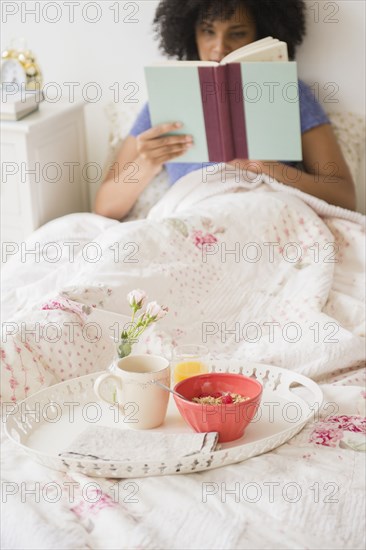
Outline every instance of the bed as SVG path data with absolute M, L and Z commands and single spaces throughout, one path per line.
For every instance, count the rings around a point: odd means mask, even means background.
M 26 239 L 25 247 L 39 251 L 25 263 L 21 251 L 7 260 L 3 274 L 2 421 L 16 403 L 48 385 L 107 368 L 113 354 L 107 329 L 86 345 L 82 330 L 87 323 L 105 326 L 128 314 L 126 295 L 133 287 L 143 288 L 151 298 L 169 306 L 169 314 L 139 345 L 143 352 L 165 354 L 177 342 L 202 343 L 204 326 L 211 326 L 204 336 L 213 356 L 276 365 L 310 377 L 318 383 L 324 394 L 324 405 L 299 434 L 275 450 L 223 468 L 183 475 L 114 480 L 98 478 L 99 498 L 86 500 L 84 490 L 91 479 L 78 473 L 54 471 L 36 463 L 2 434 L 3 548 L 36 549 L 157 549 L 364 548 L 365 523 L 365 319 L 364 315 L 365 269 L 365 218 L 360 212 L 352 213 L 250 173 L 236 177 L 221 164 L 213 173 L 190 173 L 170 188 L 165 173 L 159 175 L 123 223 L 89 213 L 73 214 L 48 223 Z M 333 118 L 349 164 L 357 180 L 364 127 L 358 116 L 333 114 Z M 127 117 L 121 130 L 112 105 L 107 113 L 112 122 L 110 155 L 114 152 L 130 121 Z M 61 488 L 60 499 L 45 498 L 47 484 Z M 244 337 L 243 327 L 260 326 L 260 338 Z M 208 497 L 203 488 L 208 486 L 216 488 Z M 70 344 L 70 326 L 76 327 Z M 130 499 L 131 487 L 136 498 Z

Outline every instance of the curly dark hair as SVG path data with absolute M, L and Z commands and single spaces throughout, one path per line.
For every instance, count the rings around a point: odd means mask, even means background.
M 247 10 L 254 20 L 256 25 L 257 33 L 256 40 L 260 39 L 270 35 L 287 43 L 288 47 L 289 58 L 294 60 L 296 47 L 301 44 L 305 34 L 305 0 L 161 0 L 157 8 L 153 22 L 155 32 L 158 37 L 160 49 L 170 57 L 174 57 L 180 60 L 199 60 L 195 37 L 196 24 L 204 19 L 211 21 L 220 18 L 224 20 L 230 19 L 238 8 Z

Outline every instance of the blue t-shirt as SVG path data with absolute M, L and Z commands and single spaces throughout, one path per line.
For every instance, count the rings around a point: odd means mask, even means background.
M 322 107 L 316 99 L 313 92 L 309 86 L 299 79 L 299 92 L 300 112 L 301 132 L 303 133 L 317 126 L 324 124 L 329 124 L 330 122 Z M 217 164 L 212 162 L 196 163 L 178 163 L 166 163 L 164 165 L 168 173 L 171 184 L 175 183 L 181 177 L 190 172 L 201 168 L 205 166 L 209 166 Z M 128 135 L 136 136 L 150 128 L 151 128 L 151 122 L 148 104 L 146 103 L 137 117 Z M 288 165 L 296 165 L 296 163 L 291 162 L 287 162 Z

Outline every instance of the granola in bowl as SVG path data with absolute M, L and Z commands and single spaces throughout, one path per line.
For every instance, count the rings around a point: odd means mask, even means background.
M 192 401 L 199 404 L 210 405 L 214 405 L 233 404 L 240 403 L 246 401 L 251 398 L 244 396 L 240 394 L 228 392 L 216 392 L 211 394 L 202 393 L 197 397 L 192 398 Z

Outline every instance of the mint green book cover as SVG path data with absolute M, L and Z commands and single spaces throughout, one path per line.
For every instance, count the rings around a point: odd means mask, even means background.
M 240 64 L 242 77 L 246 128 L 247 130 L 248 153 L 249 159 L 258 160 L 298 161 L 302 160 L 301 133 L 298 83 L 296 62 L 249 62 Z
M 188 134 L 193 136 L 194 144 L 189 151 L 177 158 L 174 162 L 200 163 L 209 161 L 208 151 L 203 110 L 198 68 L 194 66 L 171 67 L 157 66 L 145 67 L 145 74 L 148 92 L 150 113 L 152 126 L 163 123 L 179 121 L 183 123 L 182 128 L 171 134 Z
M 242 81 L 241 85 L 244 107 L 248 153 L 248 158 L 254 160 L 302 161 L 301 133 L 297 70 L 296 62 L 242 62 L 240 66 Z M 178 121 L 183 122 L 183 127 L 173 134 L 189 134 L 193 136 L 194 144 L 191 149 L 171 162 L 201 163 L 211 161 L 206 134 L 205 116 L 202 101 L 198 66 L 162 66 L 145 66 L 145 75 L 147 84 L 151 122 L 153 126 L 163 123 Z M 217 101 L 229 101 L 230 94 L 226 94 L 221 91 L 217 93 Z

